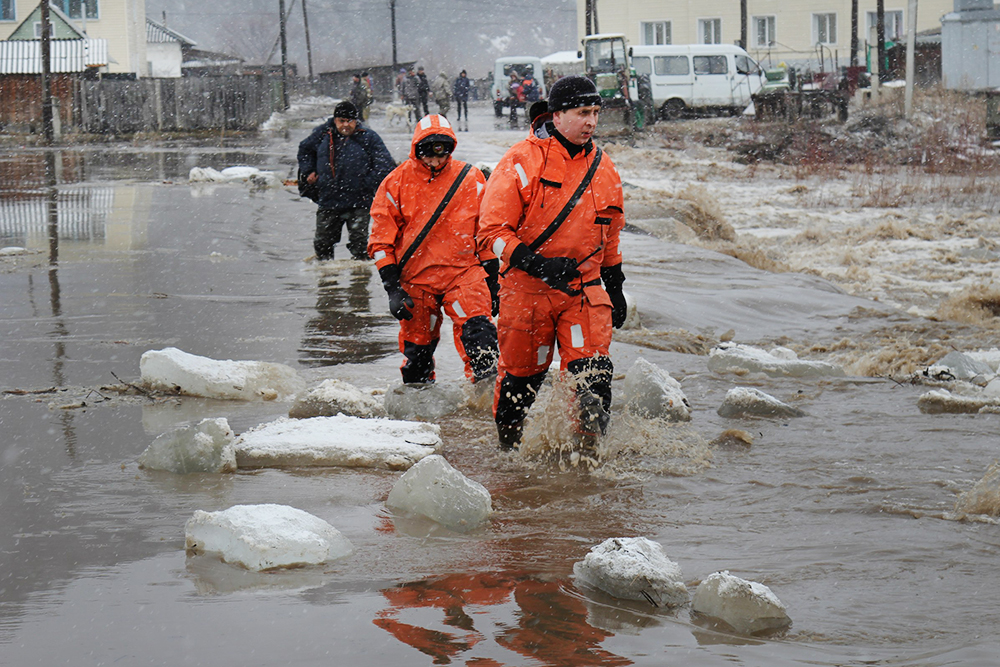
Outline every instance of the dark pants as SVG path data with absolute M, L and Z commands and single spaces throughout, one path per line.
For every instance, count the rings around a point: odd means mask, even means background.
M 468 104 L 467 99 L 456 99 L 457 113 L 457 119 L 461 120 L 464 108 L 465 117 L 467 121 L 468 118 Z
M 343 225 L 347 225 L 349 238 L 347 247 L 354 259 L 361 260 L 368 260 L 367 250 L 369 211 L 363 208 L 338 211 L 320 208 L 316 215 L 316 228 L 314 240 L 314 249 L 318 260 L 330 260 L 334 258 L 334 248 L 341 240 Z

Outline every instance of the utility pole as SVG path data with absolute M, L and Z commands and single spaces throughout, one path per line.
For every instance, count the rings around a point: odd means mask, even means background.
M 592 8 L 592 14 L 593 26 L 594 34 L 599 34 L 600 32 L 598 21 L 598 5 L 597 7 L 598 0 L 591 0 Z
M 741 0 L 741 30 L 740 47 L 747 50 L 748 40 L 748 13 L 747 0 Z
M 859 9 L 858 4 L 858 0 L 852 0 L 851 13 L 851 42 L 850 51 L 851 49 L 850 64 L 851 67 L 857 67 L 858 63 L 859 37 L 858 39 L 858 15 Z
M 49 0 L 41 0 L 40 6 L 41 24 L 40 50 L 41 68 L 42 108 L 43 141 L 45 145 L 52 145 L 54 138 L 53 109 L 51 89 L 51 36 L 50 11 Z
M 915 38 L 917 23 L 917 0 L 909 0 L 908 5 L 908 22 L 905 69 L 905 77 L 904 114 L 907 119 L 912 116 L 915 60 Z
M 396 13 L 396 0 L 389 0 L 391 16 L 392 57 L 393 74 L 394 76 L 398 68 L 397 47 Z
M 593 34 L 592 28 L 593 20 L 593 0 L 586 0 L 585 9 L 585 34 L 588 36 Z
M 302 9 L 307 53 L 308 73 L 310 83 L 314 81 L 314 76 L 311 51 L 310 35 L 307 15 L 306 0 L 301 0 L 302 4 Z
M 879 80 L 881 84 L 889 80 L 889 73 L 885 61 L 886 52 L 885 51 L 885 33 L 884 10 L 884 0 L 877 0 L 877 22 L 876 27 L 877 49 Z
M 286 110 L 289 108 L 288 87 L 287 51 L 286 30 L 286 23 L 285 4 L 284 0 L 279 0 L 279 7 L 280 27 L 279 34 L 280 38 L 281 56 L 282 80 L 282 110 Z

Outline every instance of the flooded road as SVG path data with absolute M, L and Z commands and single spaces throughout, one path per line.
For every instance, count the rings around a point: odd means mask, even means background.
M 249 164 L 287 177 L 307 124 L 239 146 L 107 147 L 66 150 L 48 161 L 41 151 L 22 151 L 2 158 L 0 246 L 24 246 L 29 252 L 0 260 L 0 664 L 349 665 L 422 664 L 517 665 L 997 665 L 1000 528 L 993 521 L 955 521 L 954 500 L 978 481 L 998 454 L 999 415 L 924 415 L 915 406 L 925 387 L 866 377 L 794 379 L 712 373 L 696 345 L 712 345 L 731 328 L 738 343 L 807 349 L 918 327 L 931 338 L 940 326 L 846 294 L 815 276 L 761 272 L 727 256 L 630 232 L 623 240 L 629 292 L 636 296 L 645 333 L 618 332 L 612 350 L 618 377 L 641 355 L 679 379 L 693 407 L 691 424 L 665 427 L 616 413 L 610 436 L 639 450 L 590 474 L 498 454 L 490 416 L 469 408 L 443 420 L 444 454 L 454 466 L 490 489 L 496 514 L 488 528 L 464 536 L 421 521 L 393 516 L 383 503 L 399 472 L 342 469 L 245 471 L 230 475 L 176 475 L 138 469 L 136 459 L 155 437 L 182 422 L 224 416 L 237 433 L 287 414 L 288 403 L 124 396 L 101 387 L 138 379 L 141 353 L 170 346 L 211 358 L 271 361 L 295 366 L 311 385 L 332 377 L 371 388 L 398 382 L 397 329 L 372 266 L 356 262 L 310 263 L 314 207 L 289 188 L 254 190 L 242 183 L 187 185 L 188 169 Z M 653 538 L 680 567 L 690 588 L 717 569 L 767 584 L 788 607 L 792 628 L 769 638 L 743 638 L 696 619 L 687 607 L 671 611 L 610 598 L 575 586 L 571 566 L 605 538 L 637 535 Z M 292 505 L 328 521 L 353 542 L 355 553 L 326 567 L 259 574 L 184 554 L 184 524 L 193 512 L 261 502 Z M 756 387 L 808 413 L 788 421 L 722 419 L 715 411 L 732 386 Z M 479 130 L 460 135 L 458 158 L 495 161 L 511 139 L 495 133 L 484 115 Z M 459 382 L 462 367 L 446 333 L 438 357 L 438 378 Z M 709 444 L 728 428 L 744 429 L 754 438 L 749 449 Z M 403 129 L 384 134 L 394 157 L 403 158 L 409 137 Z M 61 164 L 53 191 L 47 187 L 52 161 Z

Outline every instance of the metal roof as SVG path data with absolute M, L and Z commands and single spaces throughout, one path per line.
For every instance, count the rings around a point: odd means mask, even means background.
M 178 42 L 185 46 L 195 46 L 196 42 L 177 32 L 168 28 L 162 24 L 158 23 L 147 17 L 146 20 L 146 37 L 147 43 L 167 43 Z
M 54 73 L 82 72 L 91 67 L 100 67 L 108 64 L 107 39 L 79 39 L 77 40 L 51 40 L 50 45 L 50 71 Z M 15 41 L 0 41 L 0 74 L 41 74 L 41 40 L 17 40 Z

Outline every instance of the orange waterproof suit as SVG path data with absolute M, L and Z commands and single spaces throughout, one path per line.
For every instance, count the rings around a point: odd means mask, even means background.
M 456 347 L 465 365 L 465 374 L 472 382 L 493 376 L 496 371 L 497 344 L 495 326 L 491 320 L 491 296 L 481 262 L 496 259 L 488 249 L 477 251 L 475 238 L 479 205 L 485 182 L 483 174 L 476 167 L 471 167 L 435 223 L 398 272 L 400 286 L 413 302 L 411 319 L 400 319 L 399 347 L 405 358 L 401 371 L 404 383 L 425 383 L 434 381 L 434 352 L 439 341 L 442 309 L 452 320 Z M 416 146 L 420 141 L 433 135 L 442 135 L 457 143 L 453 130 L 445 116 L 434 114 L 422 118 L 415 129 L 409 157 L 383 180 L 375 195 L 371 210 L 372 223 L 368 251 L 381 273 L 401 263 L 466 165 L 450 157 L 440 170 L 433 171 L 416 156 Z
M 603 155 L 591 181 L 551 237 L 532 250 L 546 258 L 567 257 L 578 263 L 579 279 L 569 283 L 577 295 L 568 294 L 511 265 L 511 257 L 521 245 L 533 243 L 563 211 L 582 182 L 598 151 L 591 141 L 574 156 L 552 135 L 553 123 L 546 123 L 508 150 L 489 178 L 480 211 L 479 251 L 492 250 L 501 260 L 500 314 L 498 320 L 500 357 L 494 411 L 503 448 L 514 443 L 505 441 L 504 427 L 517 427 L 515 442 L 520 436 L 520 426 L 552 360 L 554 347 L 558 343 L 562 369 L 577 376 L 582 409 L 596 396 L 603 410 L 601 430 L 605 428 L 610 407 L 612 366 L 608 351 L 611 339 L 612 303 L 601 283 L 602 268 L 620 267 L 619 235 L 624 226 L 622 184 L 610 157 Z

